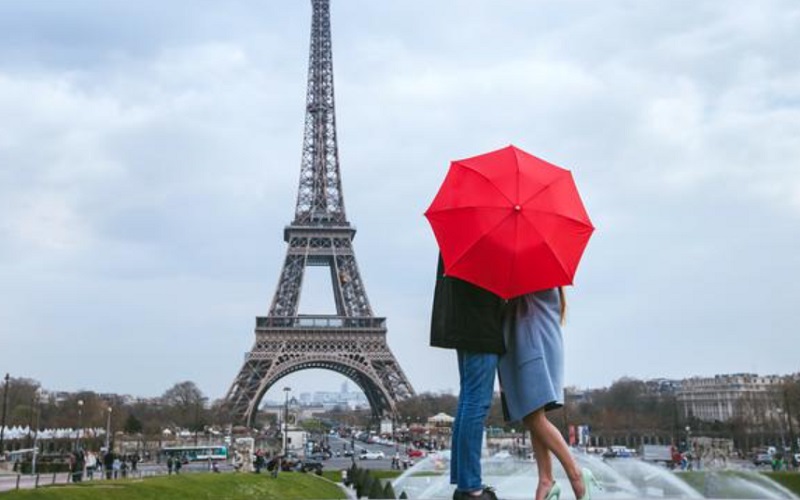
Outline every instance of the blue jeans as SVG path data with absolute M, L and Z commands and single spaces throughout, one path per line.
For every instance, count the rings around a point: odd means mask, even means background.
M 480 462 L 484 424 L 492 402 L 495 376 L 499 358 L 498 354 L 469 352 L 457 350 L 460 381 L 460 389 L 457 412 L 452 431 L 450 475 L 450 482 L 457 485 L 457 490 L 467 492 L 479 490 L 483 487 Z

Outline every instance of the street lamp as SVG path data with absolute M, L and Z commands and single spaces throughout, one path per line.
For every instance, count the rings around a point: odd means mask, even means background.
M 10 376 L 7 372 L 4 378 L 5 384 L 3 401 L 2 420 L 0 423 L 0 455 L 2 455 L 4 448 L 4 433 L 6 422 L 8 393 L 8 389 Z
M 288 396 L 291 389 L 290 387 L 284 387 L 283 390 L 285 393 L 284 419 L 283 447 L 283 453 L 285 456 L 287 452 L 288 436 Z
M 687 425 L 685 428 L 686 433 L 687 437 L 686 445 L 687 451 L 691 451 L 691 427 Z
M 355 433 L 353 429 L 351 429 L 351 461 L 354 466 L 355 464 Z
M 36 425 L 33 443 L 33 447 L 31 467 L 31 474 L 34 475 L 36 474 L 36 466 L 37 458 L 39 451 L 38 436 L 39 432 L 41 411 L 39 403 L 38 389 L 35 395 L 36 419 Z
M 106 437 L 105 441 L 106 453 L 110 452 L 110 438 L 111 422 L 112 408 L 110 405 L 107 409 L 107 420 Z
M 81 448 L 82 428 L 82 411 L 84 403 L 82 399 L 77 400 L 78 410 L 78 420 L 79 426 L 77 434 L 77 448 L 79 449 Z
M 776 408 L 775 412 L 776 411 L 778 415 L 778 426 L 780 435 L 781 449 L 781 453 L 784 453 L 786 448 L 785 444 L 784 423 L 784 410 L 781 408 Z

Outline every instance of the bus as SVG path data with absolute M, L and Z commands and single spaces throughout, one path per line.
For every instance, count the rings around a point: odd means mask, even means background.
M 176 458 L 180 459 L 182 463 L 186 463 L 195 461 L 222 460 L 227 460 L 228 456 L 228 448 L 224 445 L 202 445 L 200 446 L 177 446 L 163 447 L 160 452 L 161 462 L 165 461 L 170 457 Z

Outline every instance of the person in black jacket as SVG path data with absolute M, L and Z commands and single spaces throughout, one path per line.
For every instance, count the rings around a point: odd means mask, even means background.
M 460 384 L 457 414 L 452 428 L 450 483 L 456 485 L 453 500 L 497 500 L 494 491 L 482 484 L 480 459 L 484 424 L 491 405 L 496 371 L 499 357 L 505 350 L 502 327 L 505 313 L 506 301 L 490 292 L 459 279 L 445 276 L 443 262 L 440 255 L 433 304 L 430 344 L 435 347 L 455 349 L 457 354 Z
M 110 449 L 105 452 L 103 456 L 103 463 L 106 473 L 106 479 L 112 479 L 113 468 L 114 454 Z

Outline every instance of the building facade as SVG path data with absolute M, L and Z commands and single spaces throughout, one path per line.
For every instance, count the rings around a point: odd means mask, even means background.
M 761 376 L 749 373 L 737 373 L 739 374 L 716 375 L 712 377 L 694 377 L 683 380 L 676 392 L 676 398 L 683 417 L 687 419 L 695 418 L 699 420 L 711 422 L 715 421 L 726 422 L 736 418 L 750 422 L 768 421 L 781 418 L 781 390 L 785 377 L 774 375 Z

